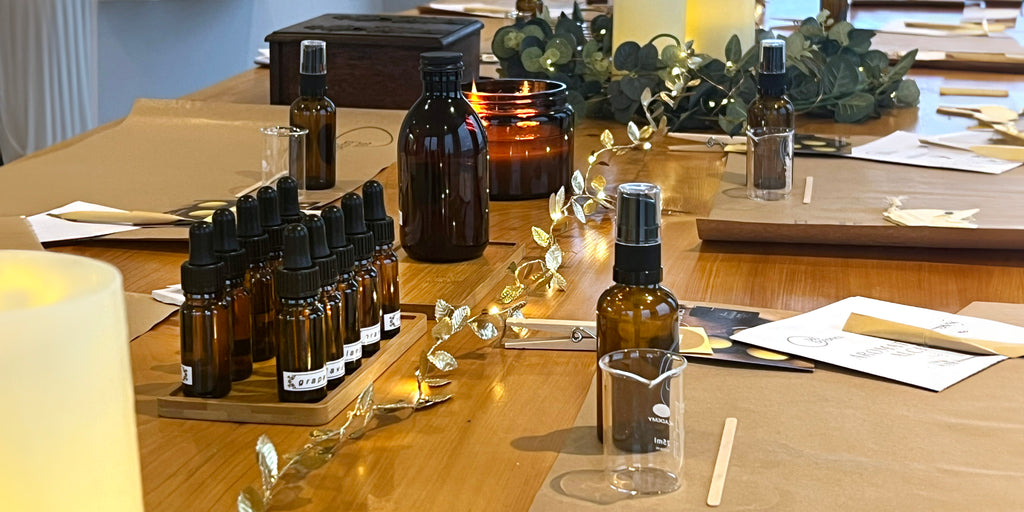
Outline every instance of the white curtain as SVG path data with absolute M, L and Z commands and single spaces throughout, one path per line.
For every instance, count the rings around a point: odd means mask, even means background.
M 96 0 L 0 0 L 0 152 L 5 163 L 94 127 L 97 119 L 97 42 Z

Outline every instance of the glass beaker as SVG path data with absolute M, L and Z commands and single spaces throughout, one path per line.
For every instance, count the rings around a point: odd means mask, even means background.
M 264 143 L 261 161 L 261 181 L 263 186 L 275 186 L 277 180 L 286 175 L 293 177 L 297 182 L 300 202 L 305 198 L 305 146 L 308 129 L 289 126 L 267 126 L 259 129 L 264 136 Z
M 609 353 L 599 360 L 603 390 L 603 427 L 604 465 L 611 487 L 630 494 L 661 494 L 677 490 L 682 484 L 684 455 L 683 398 L 683 371 L 687 360 L 675 353 L 658 349 L 626 349 Z

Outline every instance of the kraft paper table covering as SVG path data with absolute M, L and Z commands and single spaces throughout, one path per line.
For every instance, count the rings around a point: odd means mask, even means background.
M 31 227 L 26 219 L 21 217 L 0 217 L 0 249 L 23 250 L 44 250 Z
M 231 198 L 260 181 L 260 154 L 264 143 L 258 127 L 288 123 L 288 108 L 284 106 L 250 105 L 192 101 L 140 99 L 136 101 L 131 114 L 118 125 L 59 150 L 6 164 L 0 176 L 0 189 L 10 191 L 0 203 L 0 215 L 31 215 L 79 200 L 127 210 L 165 211 L 191 204 L 198 200 Z M 331 191 L 309 191 L 313 197 L 336 198 L 357 187 L 396 160 L 395 140 L 405 111 L 339 109 L 337 138 L 338 182 Z M 187 229 L 155 228 L 128 233 L 121 237 L 136 239 L 183 239 L 187 237 Z
M 1024 506 L 1023 444 L 1018 441 L 1024 432 L 1024 360 L 1006 360 L 938 394 L 824 365 L 810 374 L 691 364 L 685 369 L 685 484 L 682 490 L 663 496 L 620 501 L 608 507 L 565 496 L 551 483 L 577 471 L 601 468 L 600 446 L 594 433 L 596 398 L 593 385 L 574 426 L 562 431 L 534 433 L 517 441 L 518 449 L 561 451 L 531 507 L 532 512 L 553 512 L 597 510 L 646 511 L 703 510 L 725 418 L 738 417 L 738 427 L 720 510 L 880 510 L 962 511 L 967 510 L 1021 510 Z M 1024 325 L 1024 304 L 974 303 L 959 313 Z

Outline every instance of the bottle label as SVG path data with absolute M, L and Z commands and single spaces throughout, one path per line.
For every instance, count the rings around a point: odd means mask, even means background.
M 383 322 L 384 330 L 388 331 L 392 330 L 396 330 L 400 328 L 400 320 L 401 310 L 390 313 L 383 314 Z
M 344 345 L 344 349 L 343 362 L 352 362 L 361 359 L 362 355 L 362 347 L 361 343 L 353 343 Z
M 293 372 L 283 371 L 283 387 L 285 391 L 306 391 L 318 389 L 326 386 L 327 382 L 327 371 L 325 367 L 307 372 Z
M 192 368 L 183 364 L 181 366 L 181 382 L 185 385 L 192 385 L 193 381 L 192 376 Z
M 381 331 L 379 323 L 372 326 L 363 328 L 360 329 L 361 335 L 360 341 L 363 346 L 376 342 L 379 342 L 381 338 Z
M 336 359 L 338 360 L 328 361 L 326 365 L 327 377 L 331 380 L 341 378 L 345 376 L 344 359 Z

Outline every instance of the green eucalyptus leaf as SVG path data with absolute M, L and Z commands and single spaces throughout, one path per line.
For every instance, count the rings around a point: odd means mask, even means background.
M 519 49 L 520 53 L 524 51 L 529 48 L 537 48 L 543 50 L 545 47 L 544 39 L 535 36 L 529 35 L 531 36 L 526 36 L 521 39 Z
M 549 23 L 544 19 L 537 17 L 535 17 L 526 22 L 524 26 L 524 32 L 531 27 L 535 27 L 541 31 L 541 39 L 547 39 L 553 35 L 553 31 Z
M 522 39 L 521 33 L 517 29 L 512 26 L 505 26 L 496 31 L 491 47 L 492 51 L 497 58 L 502 59 L 510 58 L 516 55 L 519 50 L 519 45 Z
M 571 39 L 572 35 L 566 37 L 559 35 L 550 39 L 547 43 L 545 53 L 551 52 L 555 52 L 555 57 L 552 61 L 557 64 L 564 64 L 569 62 L 572 58 L 575 52 L 575 43 Z
M 628 41 L 621 44 L 614 52 L 613 61 L 615 68 L 621 71 L 633 71 L 639 68 L 639 56 L 641 48 L 638 43 L 632 41 Z
M 574 49 L 586 41 L 586 37 L 582 27 L 574 21 L 564 16 L 564 13 L 559 19 L 556 25 L 554 32 L 556 36 L 568 36 L 572 41 Z
M 886 78 L 894 82 L 903 77 L 910 69 L 915 61 L 918 50 L 914 49 L 902 56 L 893 67 L 886 72 Z
M 898 87 L 895 92 L 896 97 L 895 98 L 897 105 L 903 107 L 915 106 L 919 103 L 920 91 L 915 81 L 911 79 L 905 79 L 900 82 Z
M 734 33 L 729 39 L 725 47 L 725 57 L 728 62 L 732 62 L 734 65 L 739 63 L 742 57 L 742 46 L 739 37 Z
M 795 32 L 786 38 L 786 45 L 787 61 L 793 61 L 798 60 L 799 57 L 803 52 L 806 42 L 805 36 L 800 32 Z
M 864 92 L 858 92 L 841 99 L 836 104 L 834 110 L 834 117 L 837 122 L 846 123 L 855 123 L 860 122 L 875 114 L 875 100 L 873 96 Z
M 650 43 L 649 43 L 642 46 L 637 56 L 638 64 L 637 69 L 648 71 L 653 71 L 657 70 L 659 53 L 657 47 Z
M 619 82 L 621 88 L 624 95 L 630 99 L 639 102 L 645 87 L 641 80 L 635 77 L 628 76 L 622 78 Z
M 572 18 L 575 22 L 579 23 L 583 23 L 584 19 L 581 8 L 578 1 L 573 1 L 573 7 Z
M 889 61 L 888 57 L 884 52 L 877 50 L 871 50 L 861 55 L 861 62 L 864 64 L 870 63 L 878 69 L 881 70 L 887 68 Z
M 825 33 L 822 25 L 816 18 L 806 18 L 800 25 L 798 32 L 802 34 L 807 39 L 815 42 L 825 38 Z
M 736 135 L 741 132 L 745 124 L 747 115 L 746 113 L 747 105 L 738 101 L 729 103 L 724 114 L 718 117 L 718 121 L 719 127 L 729 135 Z
M 863 54 L 870 50 L 871 40 L 875 36 L 875 31 L 862 29 L 858 29 L 854 28 L 848 32 L 849 43 L 845 46 L 859 54 Z
M 837 42 L 841 45 L 844 46 L 848 45 L 850 41 L 849 36 L 850 31 L 854 28 L 852 24 L 847 21 L 838 21 L 828 30 L 828 38 Z
M 532 47 L 524 50 L 520 56 L 523 67 L 530 72 L 543 72 L 546 68 L 543 62 L 544 53 L 540 48 Z
M 823 75 L 825 89 L 825 93 L 834 97 L 845 96 L 856 91 L 858 89 L 860 77 L 855 59 L 839 54 L 826 63 Z

